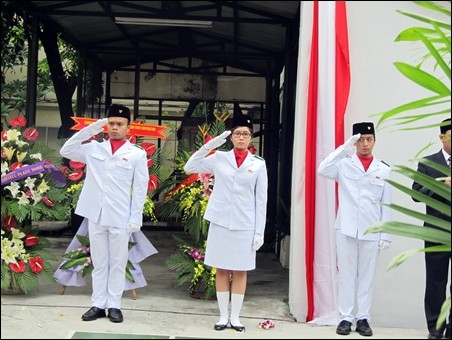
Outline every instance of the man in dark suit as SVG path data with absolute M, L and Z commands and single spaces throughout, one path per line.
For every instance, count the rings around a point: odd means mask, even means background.
M 426 284 L 424 300 L 424 306 L 427 325 L 429 332 L 428 339 L 442 339 L 445 329 L 445 338 L 451 339 L 451 318 L 449 310 L 448 323 L 444 322 L 439 329 L 435 329 L 441 309 L 441 307 L 446 298 L 447 285 L 449 277 L 449 268 L 451 257 L 451 252 L 425 252 L 426 280 Z M 441 122 L 439 138 L 443 145 L 442 149 L 438 152 L 424 157 L 426 159 L 441 165 L 451 167 L 451 119 L 449 118 Z M 451 176 L 444 177 L 444 174 L 430 167 L 423 163 L 419 162 L 417 171 L 441 181 L 446 185 L 451 186 Z M 429 196 L 443 203 L 450 204 L 450 202 L 418 183 L 414 182 L 412 188 L 417 191 Z M 451 218 L 443 213 L 426 205 L 426 213 L 450 222 Z M 439 244 L 426 241 L 425 240 L 425 249 Z M 436 228 L 425 221 L 424 226 Z

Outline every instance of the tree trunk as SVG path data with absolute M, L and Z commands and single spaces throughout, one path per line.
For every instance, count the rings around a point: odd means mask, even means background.
M 69 129 L 74 125 L 74 121 L 70 118 L 74 115 L 72 107 L 72 98 L 76 88 L 77 82 L 76 77 L 67 77 L 64 71 L 60 53 L 58 47 L 58 35 L 56 31 L 44 24 L 39 34 L 42 43 L 47 57 L 48 63 L 60 113 L 61 125 L 58 135 L 59 139 L 71 137 L 75 131 Z

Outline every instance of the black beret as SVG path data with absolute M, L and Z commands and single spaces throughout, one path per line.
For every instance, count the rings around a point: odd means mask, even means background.
M 113 104 L 108 108 L 107 118 L 114 117 L 119 117 L 126 118 L 130 123 L 130 109 L 122 105 L 118 104 Z
M 449 117 L 441 122 L 440 130 L 441 134 L 445 134 L 448 130 L 451 130 L 451 120 Z
M 252 118 L 246 115 L 240 114 L 238 115 L 234 115 L 232 124 L 232 128 L 243 126 L 247 127 L 252 130 L 254 129 Z
M 375 131 L 374 126 L 372 122 L 363 122 L 359 123 L 355 123 L 353 126 L 353 135 L 360 133 L 361 134 L 375 134 Z

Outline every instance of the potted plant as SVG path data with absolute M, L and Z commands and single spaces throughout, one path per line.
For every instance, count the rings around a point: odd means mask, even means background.
M 39 133 L 34 127 L 26 127 L 27 123 L 25 118 L 21 116 L 15 117 L 8 121 L 4 115 L 6 128 L 1 132 L 1 186 L 1 287 L 2 291 L 22 292 L 27 293 L 37 288 L 39 284 L 39 278 L 43 277 L 49 280 L 53 280 L 53 270 L 50 262 L 56 258 L 49 250 L 49 241 L 45 238 L 40 236 L 38 228 L 32 226 L 32 221 L 49 220 L 67 220 L 67 211 L 65 205 L 67 197 L 64 187 L 66 183 L 65 176 L 59 169 L 58 157 L 55 152 L 43 143 L 38 141 Z
M 213 176 L 206 174 L 188 174 L 183 169 L 185 164 L 192 153 L 186 141 L 181 141 L 178 146 L 178 152 L 174 162 L 175 171 L 171 177 L 162 184 L 160 190 L 165 191 L 163 202 L 161 208 L 163 218 L 175 218 L 181 220 L 188 237 L 182 238 L 175 236 L 179 243 L 177 252 L 168 258 L 166 263 L 169 268 L 178 272 L 178 277 L 174 285 L 179 286 L 189 282 L 188 291 L 194 297 L 202 296 L 207 299 L 213 298 L 216 294 L 215 283 L 215 277 L 216 269 L 204 264 L 205 247 L 208 229 L 208 222 L 203 217 L 214 182 Z M 199 131 L 195 139 L 194 147 L 199 148 L 214 135 L 221 134 L 225 129 L 225 121 L 229 115 L 216 115 L 216 120 L 210 125 L 205 124 L 198 127 Z

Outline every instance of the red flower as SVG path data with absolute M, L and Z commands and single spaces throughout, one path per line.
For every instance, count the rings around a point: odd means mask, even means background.
M 149 178 L 148 186 L 148 190 L 155 190 L 157 188 L 158 184 L 158 179 L 155 175 L 151 175 Z
M 29 266 L 31 270 L 35 273 L 39 273 L 43 270 L 44 266 L 43 261 L 41 257 L 37 256 L 38 257 L 30 258 L 29 261 Z
M 21 162 L 15 162 L 13 163 L 12 163 L 10 167 L 10 171 L 16 170 L 17 169 L 23 166 L 23 163 Z
M 150 168 L 153 166 L 153 160 L 152 159 L 148 159 L 147 162 L 147 167 Z
M 26 119 L 23 117 L 15 117 L 10 120 L 10 123 L 11 127 L 22 127 L 26 126 Z
M 2 220 L 1 224 L 2 228 L 8 231 L 12 228 L 16 228 L 17 226 L 17 219 L 13 216 L 7 216 Z
M 63 165 L 59 167 L 59 169 L 62 173 L 67 174 L 69 172 L 69 168 L 67 166 L 63 166 Z
M 30 247 L 37 245 L 39 243 L 39 239 L 38 236 L 30 234 L 27 234 L 25 237 L 24 242 L 25 246 Z
M 207 135 L 204 140 L 204 143 L 206 143 L 214 138 L 213 137 L 212 135 Z
M 12 271 L 18 273 L 23 273 L 25 270 L 25 263 L 21 261 L 17 261 L 16 263 L 9 263 L 9 266 Z
M 69 163 L 69 165 L 71 168 L 76 170 L 81 169 L 86 165 L 85 163 L 71 160 Z
M 84 173 L 83 169 L 79 169 L 79 170 L 72 172 L 74 173 L 69 174 L 68 179 L 72 181 L 76 181 L 80 180 Z
M 130 143 L 135 144 L 136 144 L 137 139 L 135 135 L 131 135 L 127 137 Z
M 253 154 L 255 154 L 257 150 L 254 146 L 251 146 L 247 149 Z
M 145 142 L 141 144 L 141 146 L 146 152 L 146 154 L 148 157 L 153 155 L 155 153 L 156 147 L 154 143 L 151 143 Z
M 6 141 L 7 139 L 7 138 L 6 134 L 8 130 L 2 130 L 1 135 L 1 139 L 2 141 Z
M 47 196 L 43 196 L 41 200 L 45 203 L 44 204 L 50 207 L 54 207 L 55 205 L 55 203 L 50 200 Z
M 23 133 L 24 138 L 28 140 L 28 141 L 32 141 L 32 142 L 37 140 L 39 136 L 39 133 L 37 129 L 30 127 L 26 129 L 25 129 Z
M 165 198 L 169 198 L 170 197 L 184 186 L 188 186 L 198 180 L 198 175 L 197 173 L 193 173 L 187 177 L 180 183 L 166 194 L 165 197 Z

